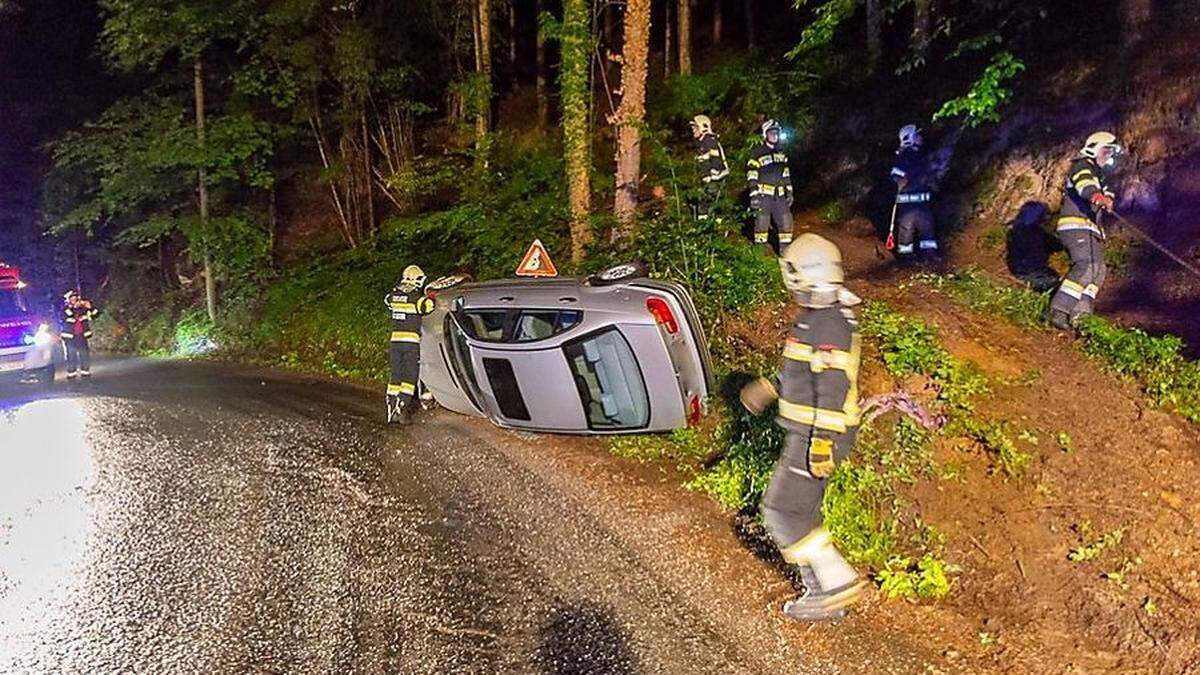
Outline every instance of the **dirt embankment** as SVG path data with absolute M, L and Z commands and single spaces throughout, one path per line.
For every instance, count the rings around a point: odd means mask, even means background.
M 811 226 L 837 241 L 846 255 L 851 287 L 866 298 L 884 301 L 937 327 L 942 341 L 954 356 L 979 366 L 993 380 L 995 391 L 979 401 L 979 415 L 1005 421 L 1034 459 L 1024 477 L 1007 479 L 991 471 L 992 460 L 979 448 L 964 442 L 938 444 L 935 455 L 939 465 L 956 467 L 953 476 L 922 484 L 907 495 L 922 518 L 946 535 L 946 559 L 962 568 L 950 599 L 929 606 L 876 602 L 873 621 L 904 622 L 935 638 L 963 669 L 995 669 L 1010 672 L 1200 673 L 1200 470 L 1200 430 L 1177 416 L 1153 408 L 1134 386 L 1100 370 L 1065 336 L 1046 330 L 1022 330 L 1005 320 L 969 311 L 938 291 L 908 278 L 873 253 L 871 224 L 861 220 L 835 228 Z M 864 373 L 864 396 L 899 386 L 881 372 Z M 756 318 L 758 325 L 787 322 L 783 315 Z

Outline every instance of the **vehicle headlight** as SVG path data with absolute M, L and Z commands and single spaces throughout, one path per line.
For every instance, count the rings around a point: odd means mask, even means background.
M 49 345 L 53 342 L 54 338 L 49 325 L 45 323 L 41 323 L 36 332 L 32 337 L 33 344 L 40 346 L 45 346 Z

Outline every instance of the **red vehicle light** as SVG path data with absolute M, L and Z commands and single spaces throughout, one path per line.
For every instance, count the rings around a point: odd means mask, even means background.
M 703 415 L 703 408 L 701 400 L 698 395 L 692 395 L 689 401 L 688 426 L 697 426 L 701 422 Z
M 669 334 L 674 335 L 679 332 L 679 325 L 671 310 L 667 301 L 662 298 L 652 296 L 647 299 L 646 304 L 648 310 L 654 317 L 657 323 L 665 328 Z

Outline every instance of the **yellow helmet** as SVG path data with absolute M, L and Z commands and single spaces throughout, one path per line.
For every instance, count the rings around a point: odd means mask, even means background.
M 1113 134 L 1106 131 L 1100 131 L 1092 134 L 1087 138 L 1081 152 L 1082 155 L 1086 157 L 1095 158 L 1100 149 L 1107 147 L 1111 149 L 1114 154 L 1119 154 L 1123 148 L 1117 143 L 1117 137 Z
M 408 285 L 420 287 L 425 285 L 426 279 L 426 275 L 422 269 L 416 265 L 409 265 L 404 269 L 401 280 L 402 285 Z
M 696 115 L 691 122 L 691 126 L 703 134 L 713 133 L 712 119 L 705 115 Z

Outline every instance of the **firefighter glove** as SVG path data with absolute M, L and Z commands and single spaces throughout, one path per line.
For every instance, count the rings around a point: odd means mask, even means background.
M 744 386 L 740 392 L 739 398 L 743 406 L 754 415 L 762 414 L 770 404 L 778 398 L 777 390 L 771 382 L 765 378 L 759 378 Z
M 794 202 L 794 197 L 792 192 L 788 191 L 786 198 L 788 207 L 791 208 Z
M 834 456 L 834 444 L 831 439 L 814 436 L 810 442 L 808 456 L 809 473 L 816 478 L 828 478 L 833 472 L 835 467 Z
M 756 195 L 750 198 L 750 208 L 756 210 L 760 208 L 761 202 L 760 197 Z
M 1092 196 L 1091 201 L 1094 208 L 1098 211 L 1111 211 L 1114 207 L 1114 199 L 1110 196 L 1101 192 L 1097 192 Z

